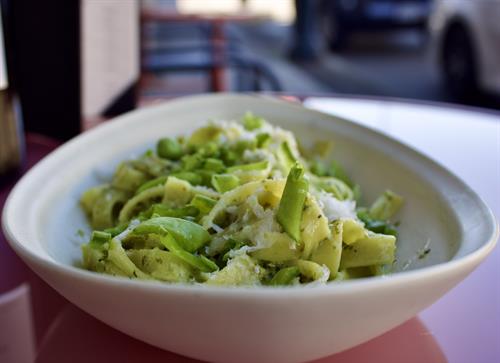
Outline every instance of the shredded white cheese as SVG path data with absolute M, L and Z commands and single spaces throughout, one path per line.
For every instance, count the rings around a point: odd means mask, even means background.
M 355 219 L 357 218 L 355 210 L 356 206 L 356 202 L 352 200 L 341 201 L 335 198 L 332 194 L 327 192 L 321 191 L 315 195 L 319 205 L 329 222 L 331 222 L 340 219 Z

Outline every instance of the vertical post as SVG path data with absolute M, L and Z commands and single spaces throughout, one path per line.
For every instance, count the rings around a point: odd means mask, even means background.
M 9 74 L 14 77 L 16 90 L 19 96 L 22 109 L 25 131 L 39 133 L 62 140 L 68 139 L 81 132 L 80 117 L 80 1 L 50 1 L 8 0 L 9 7 L 8 12 L 10 49 L 16 61 L 8 64 Z
M 292 48 L 290 54 L 291 58 L 298 61 L 310 61 L 316 59 L 318 55 L 317 36 L 316 20 L 318 11 L 319 2 L 316 0 L 295 0 L 296 18 L 293 27 L 293 33 L 294 35 Z
M 212 68 L 210 74 L 210 78 L 211 90 L 216 92 L 220 92 L 225 90 L 225 73 L 224 69 L 226 65 L 224 50 L 225 44 L 224 23 L 224 19 L 213 19 L 211 22 L 212 30 L 212 34 L 211 39 L 213 63 Z

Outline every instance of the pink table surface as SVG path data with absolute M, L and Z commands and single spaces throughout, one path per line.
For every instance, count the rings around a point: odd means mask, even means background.
M 352 349 L 317 361 L 325 363 L 396 362 L 464 363 L 468 362 L 489 363 L 500 362 L 500 290 L 498 282 L 500 271 L 500 255 L 498 246 L 491 257 L 468 278 L 438 302 L 414 318 L 385 334 Z M 417 147 L 425 145 L 425 151 L 449 167 L 476 189 L 498 216 L 500 212 L 500 117 L 456 111 L 462 119 L 454 124 L 451 134 L 462 142 L 461 148 L 476 147 L 467 151 L 468 159 L 459 160 L 462 154 L 453 155 L 453 147 L 442 138 L 450 136 L 450 130 L 442 127 L 439 122 L 449 123 L 451 117 L 456 120 L 457 114 L 445 113 L 453 111 L 442 108 L 422 108 L 400 103 L 373 104 L 371 100 L 324 99 L 305 101 L 306 106 L 341 115 L 383 130 Z M 111 328 L 69 303 L 28 269 L 11 250 L 0 231 L 0 294 L 26 281 L 30 285 L 37 346 L 36 363 L 81 362 L 195 362 L 194 360 L 161 350 L 134 339 Z M 27 167 L 31 166 L 58 145 L 45 139 L 31 136 L 27 141 Z M 0 184 L 0 210 L 13 183 Z M 436 124 L 423 123 L 422 119 L 439 119 Z M 404 116 L 398 128 L 395 120 Z M 393 113 L 388 116 L 383 110 L 389 110 Z M 382 114 L 385 121 L 377 121 Z

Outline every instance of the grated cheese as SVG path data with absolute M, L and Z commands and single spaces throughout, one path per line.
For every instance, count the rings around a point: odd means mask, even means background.
M 356 202 L 352 200 L 341 201 L 335 198 L 332 194 L 327 192 L 321 191 L 315 195 L 317 200 L 320 207 L 323 211 L 329 222 L 331 222 L 340 219 L 357 219 L 355 208 L 356 208 Z

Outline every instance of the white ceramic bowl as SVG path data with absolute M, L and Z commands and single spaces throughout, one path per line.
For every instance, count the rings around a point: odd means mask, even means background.
M 290 103 L 264 97 L 227 94 L 190 97 L 169 102 L 162 105 L 132 112 L 81 135 L 62 146 L 38 164 L 22 178 L 10 195 L 3 213 L 3 228 L 14 249 L 31 268 L 65 297 L 84 310 L 117 329 L 141 340 L 176 353 L 204 360 L 220 362 L 301 362 L 326 356 L 362 343 L 404 322 L 435 301 L 470 273 L 492 250 L 497 239 L 498 229 L 492 213 L 474 192 L 442 167 L 408 147 L 370 129 Z M 76 267 L 80 258 L 78 230 L 89 231 L 77 199 L 83 190 L 109 175 L 119 161 L 143 151 L 161 136 L 185 134 L 209 119 L 238 119 L 247 109 L 295 132 L 304 144 L 318 139 L 334 139 L 336 157 L 361 186 L 366 200 L 370 201 L 387 187 L 405 196 L 406 204 L 399 217 L 402 221 L 397 256 L 397 272 L 389 277 L 368 278 L 316 287 L 266 288 L 232 288 L 174 285 L 130 280 L 92 273 Z M 414 258 L 426 244 L 430 244 L 431 253 L 424 259 Z

